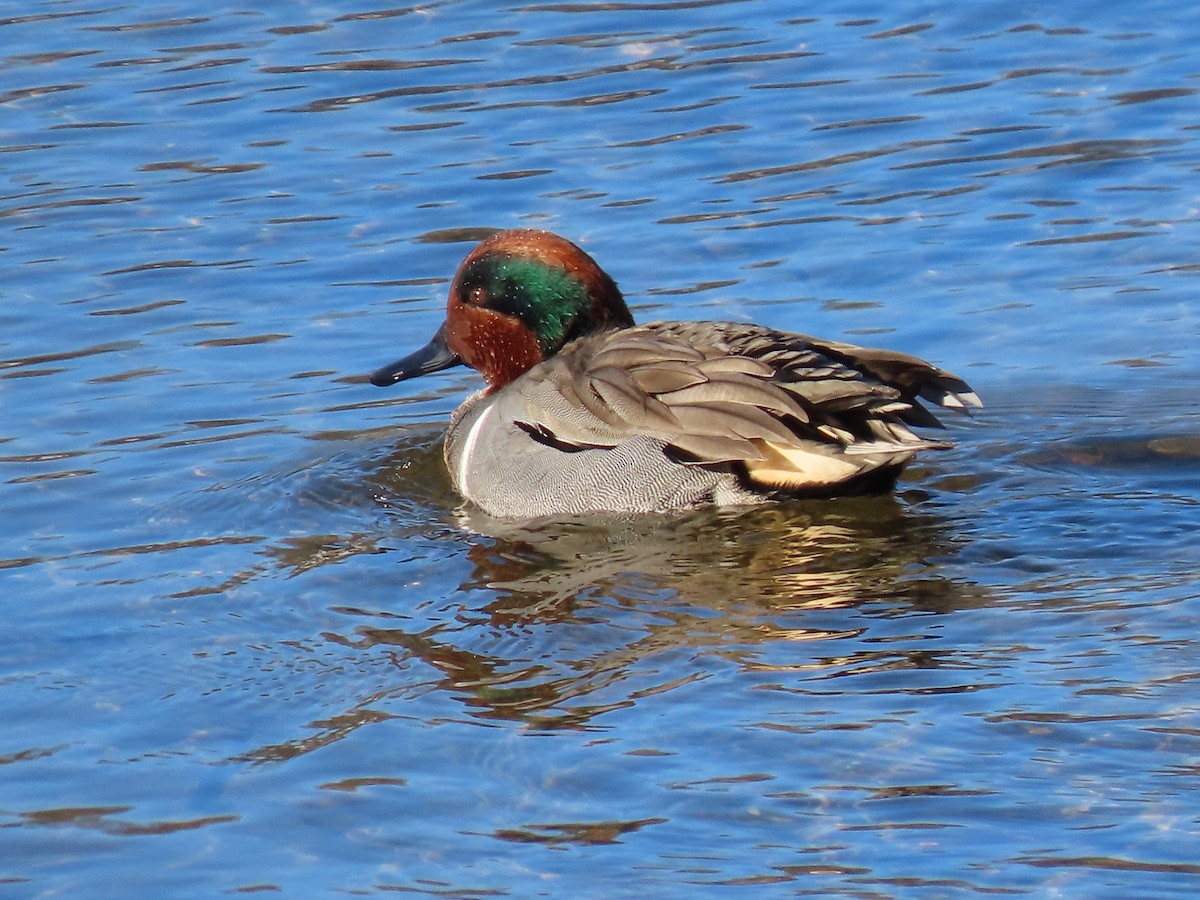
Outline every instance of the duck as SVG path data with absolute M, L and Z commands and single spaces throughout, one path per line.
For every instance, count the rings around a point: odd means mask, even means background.
M 572 515 L 663 513 L 705 506 L 731 507 L 796 498 L 827 498 L 892 492 L 902 470 L 920 451 L 949 449 L 951 441 L 919 437 L 911 428 L 945 428 L 924 403 L 963 413 L 983 403 L 964 380 L 914 356 L 733 321 L 657 321 L 637 326 L 615 281 L 581 247 L 550 231 L 509 228 L 486 238 L 469 252 L 451 281 L 445 320 L 426 346 L 370 374 L 370 383 L 381 387 L 464 364 L 476 370 L 486 383 L 452 413 L 444 441 L 444 460 L 454 488 L 466 501 L 496 519 L 529 519 Z

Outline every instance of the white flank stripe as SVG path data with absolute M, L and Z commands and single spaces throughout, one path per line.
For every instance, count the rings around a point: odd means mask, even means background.
M 459 461 L 457 474 L 460 490 L 466 497 L 471 495 L 468 487 L 467 474 L 474 448 L 486 419 L 490 416 L 495 408 L 495 404 L 489 404 L 484 411 L 473 423 L 465 439 Z

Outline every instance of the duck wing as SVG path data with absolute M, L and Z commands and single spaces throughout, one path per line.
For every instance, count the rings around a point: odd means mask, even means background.
M 921 439 L 908 425 L 941 426 L 917 398 L 962 410 L 981 403 L 964 381 L 915 357 L 812 338 L 739 323 L 664 322 L 608 332 L 578 340 L 521 378 L 522 413 L 517 423 L 537 439 L 567 451 L 616 446 L 636 436 L 649 436 L 662 444 L 664 453 L 685 464 L 734 468 L 763 489 L 819 493 L 881 472 L 892 476 L 920 450 L 948 448 L 949 442 Z

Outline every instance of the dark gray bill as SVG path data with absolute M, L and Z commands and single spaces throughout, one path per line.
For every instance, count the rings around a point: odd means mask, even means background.
M 445 325 L 443 324 L 426 346 L 399 360 L 383 367 L 372 373 L 370 377 L 371 383 L 377 386 L 385 387 L 410 378 L 438 371 L 463 364 L 462 359 L 450 349 L 445 340 Z

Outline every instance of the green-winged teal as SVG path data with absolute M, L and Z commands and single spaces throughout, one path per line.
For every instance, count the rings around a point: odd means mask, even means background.
M 917 398 L 959 411 L 982 403 L 966 382 L 916 357 L 733 322 L 658 322 L 636 326 L 615 282 L 580 247 L 550 232 L 523 229 L 502 231 L 473 248 L 457 272 L 450 288 L 446 320 L 426 347 L 372 374 L 371 382 L 383 386 L 464 363 L 480 372 L 488 386 L 467 399 L 450 418 L 444 454 L 454 486 L 463 496 L 494 517 L 519 518 L 591 512 L 651 512 L 699 506 L 747 504 L 788 496 L 822 497 L 890 491 L 903 467 L 921 450 L 947 448 L 950 442 L 921 439 L 908 426 L 942 427 Z

